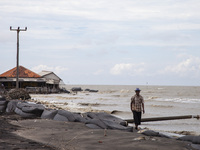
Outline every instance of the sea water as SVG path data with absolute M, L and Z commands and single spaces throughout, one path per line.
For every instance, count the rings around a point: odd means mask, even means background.
M 144 98 L 145 102 L 145 114 L 142 115 L 142 118 L 161 117 L 175 116 L 190 115 L 200 115 L 200 87 L 180 86 L 142 86 L 120 85 L 66 85 L 65 88 L 69 90 L 73 87 L 81 87 L 83 90 L 86 89 L 100 90 L 98 91 L 100 92 L 94 93 L 83 91 L 76 94 L 51 94 L 47 95 L 37 94 L 32 94 L 31 98 L 40 101 L 45 101 L 53 104 L 64 109 L 75 112 L 87 112 L 91 111 L 95 112 L 104 111 L 110 113 L 112 112 L 115 115 L 123 119 L 132 119 L 133 117 L 132 113 L 130 109 L 130 104 L 131 98 L 135 93 L 134 91 L 137 87 L 141 89 L 141 94 Z M 165 121 L 147 122 L 142 122 L 141 128 L 148 128 L 153 130 L 174 132 L 177 131 L 188 131 L 200 136 L 200 120 L 194 119 L 174 120 Z

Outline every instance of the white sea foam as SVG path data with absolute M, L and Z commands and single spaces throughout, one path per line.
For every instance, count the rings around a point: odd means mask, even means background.
M 164 99 L 160 100 L 162 99 L 156 99 L 154 100 L 164 101 L 168 101 L 180 103 L 200 103 L 200 99 L 196 99 L 182 98 L 168 98 Z

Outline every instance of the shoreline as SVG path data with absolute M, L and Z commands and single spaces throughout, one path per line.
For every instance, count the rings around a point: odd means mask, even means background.
M 90 129 L 81 123 L 67 122 L 63 122 L 50 120 L 40 119 L 24 119 L 17 115 L 0 114 L 0 120 L 4 122 L 0 127 L 0 131 L 3 131 L 6 133 L 2 139 L 1 137 L 0 146 L 1 149 L 15 149 L 13 148 L 24 149 L 26 148 L 31 149 L 40 149 L 44 150 L 49 149 L 49 150 L 56 149 L 70 149 L 68 150 L 77 149 L 89 150 L 98 149 L 124 149 L 137 148 L 138 150 L 143 149 L 159 149 L 166 150 L 170 149 L 173 150 L 177 149 L 181 149 L 185 150 L 190 149 L 194 150 L 195 145 L 188 142 L 182 141 L 178 141 L 174 139 L 169 139 L 162 137 L 152 137 L 146 136 L 136 132 L 127 132 L 116 130 L 91 129 Z M 7 126 L 5 131 L 5 125 Z
M 63 110 L 72 111 L 74 110 L 66 107 L 57 106 L 56 103 L 50 103 L 45 101 L 39 100 L 29 100 L 27 101 L 32 102 L 42 104 L 47 108 L 54 109 L 58 109 Z M 167 130 L 162 130 L 149 128 L 151 131 L 151 129 L 159 132 L 164 132 L 177 134 L 184 135 L 194 135 L 198 136 L 199 134 L 194 132 L 194 131 L 179 130 L 175 131 Z M 91 112 L 104 112 L 108 113 L 112 115 L 120 118 L 123 119 L 123 117 L 119 115 L 121 114 L 119 113 L 124 113 L 126 112 L 116 111 L 117 110 L 111 111 L 99 110 L 91 109 L 87 109 L 81 108 L 83 109 L 78 109 L 80 110 L 79 112 L 83 113 L 88 112 L 84 110 L 89 110 Z M 141 128 L 147 129 L 147 127 L 146 126 L 150 123 L 148 122 L 146 123 L 142 123 Z M 160 123 L 163 124 L 168 121 L 162 122 L 164 121 L 157 121 L 157 123 Z M 128 125 L 132 127 L 134 125 L 131 123 Z M 169 119 L 168 122 L 170 121 Z M 152 124 L 154 123 L 153 121 Z M 125 118 L 124 120 L 126 120 Z M 178 121 L 177 119 L 176 121 Z

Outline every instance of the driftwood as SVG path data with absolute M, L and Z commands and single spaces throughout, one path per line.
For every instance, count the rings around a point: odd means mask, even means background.
M 145 122 L 160 121 L 173 120 L 186 119 L 190 119 L 195 118 L 199 119 L 200 117 L 199 115 L 193 116 L 195 115 L 187 115 L 183 116 L 176 116 L 162 117 L 148 118 L 143 118 L 142 117 L 141 122 Z M 128 119 L 124 121 L 128 122 L 126 123 L 134 123 L 134 119 Z

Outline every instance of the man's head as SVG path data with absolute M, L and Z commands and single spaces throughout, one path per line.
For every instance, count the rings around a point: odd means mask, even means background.
M 135 91 L 136 95 L 139 95 L 141 90 L 138 88 L 137 87 Z

